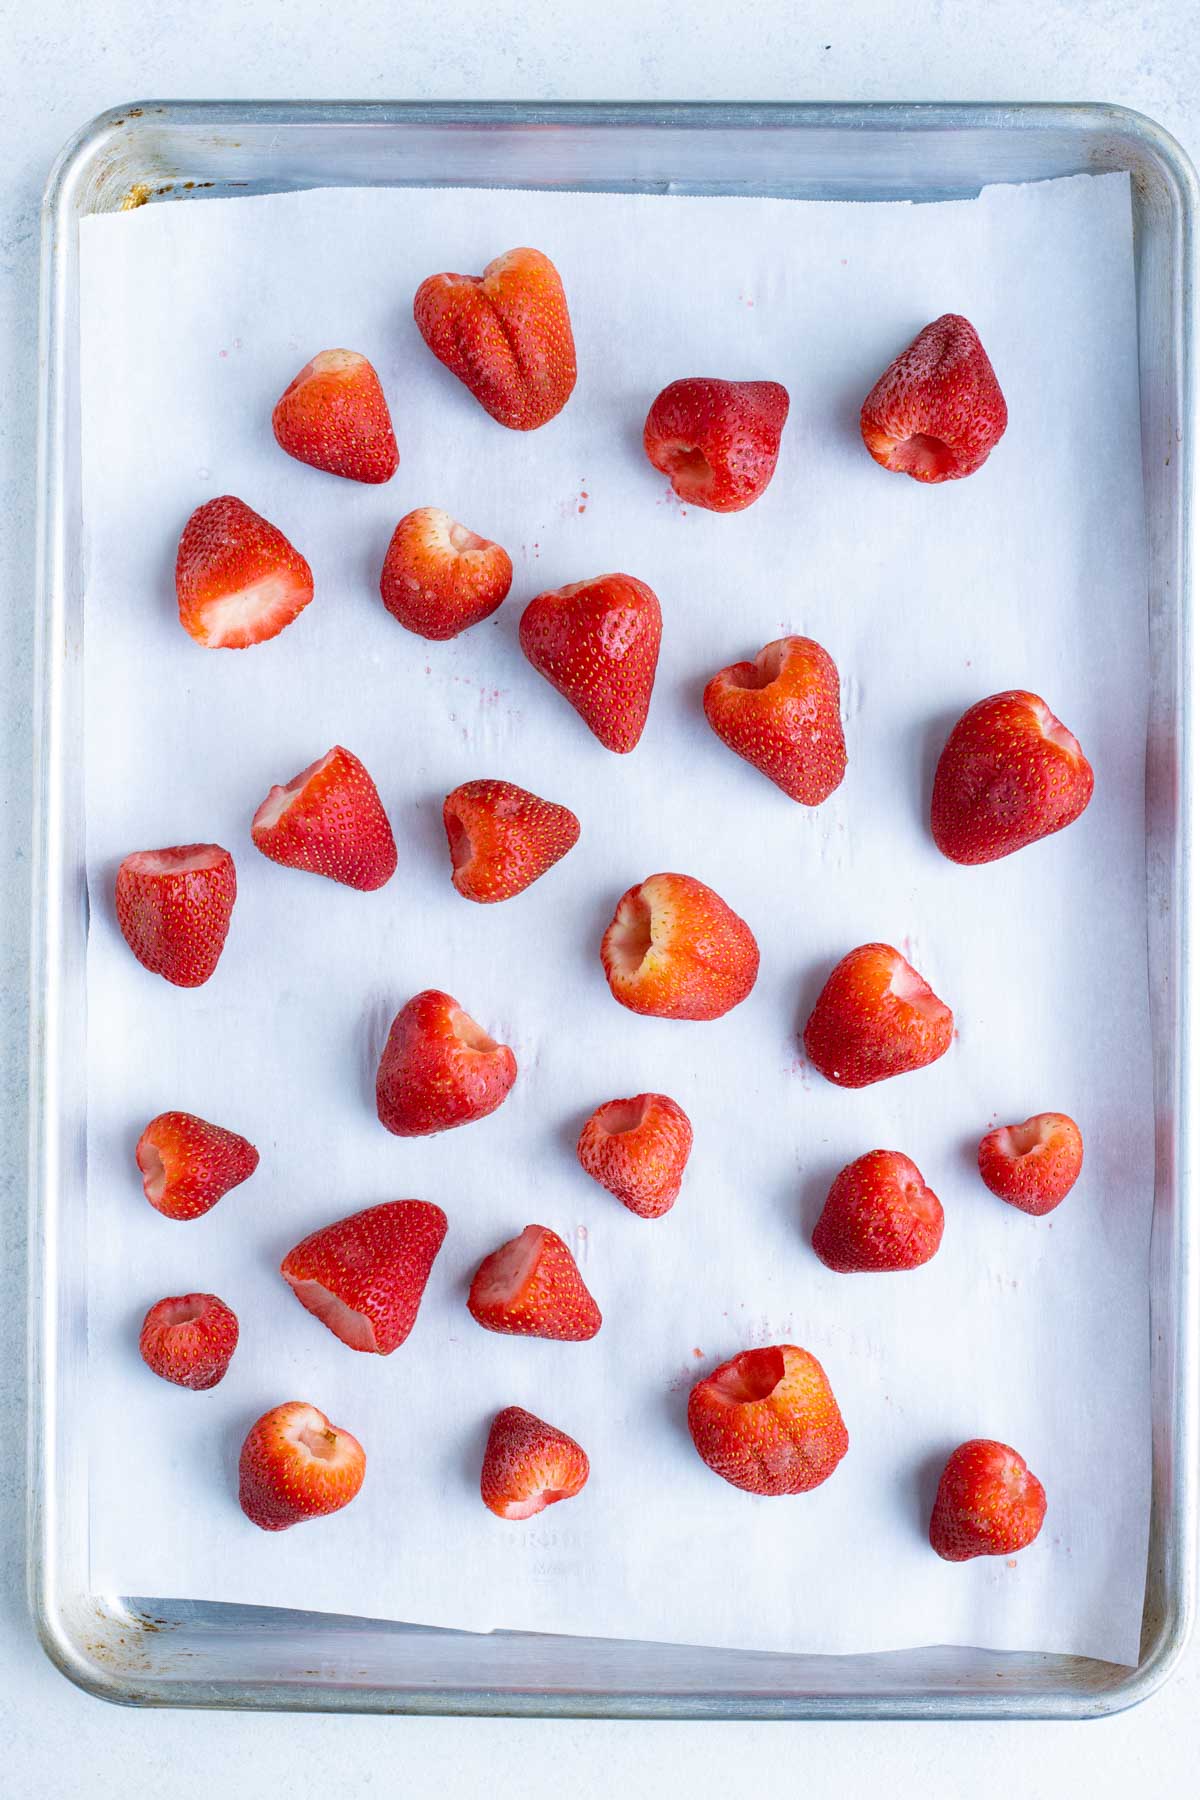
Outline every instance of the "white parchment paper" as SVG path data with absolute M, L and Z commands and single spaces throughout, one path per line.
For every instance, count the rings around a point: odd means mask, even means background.
M 1124 176 L 988 190 L 975 201 L 919 206 L 461 191 L 336 191 L 158 207 L 82 222 L 86 573 L 92 1558 L 100 1590 L 280 1604 L 488 1630 L 503 1627 L 773 1649 L 856 1651 L 944 1642 L 1136 1659 L 1147 1537 L 1149 1454 L 1146 1268 L 1152 1169 L 1143 843 L 1145 588 L 1130 210 Z M 1095 802 L 1070 831 L 987 868 L 956 869 L 933 848 L 925 817 L 933 761 L 954 716 L 979 697 L 1016 684 L 1039 691 L 1079 735 L 1097 771 Z M 580 384 L 562 416 L 528 436 L 498 428 L 423 347 L 410 318 L 418 281 L 526 242 L 560 266 L 578 335 Z M 684 1423 L 689 1383 L 739 1348 L 780 1340 L 806 1345 L 825 1363 L 852 1442 L 837 1475 L 810 1497 L 756 1500 L 721 1483 L 695 1457 Z M 758 989 L 724 1022 L 697 1026 L 633 1018 L 609 998 L 596 947 L 619 893 L 661 868 L 704 878 L 753 924 L 763 952 Z M 666 630 L 654 702 L 640 750 L 614 758 L 519 656 L 516 621 L 532 593 L 613 568 L 637 574 L 661 595 Z M 878 373 L 923 323 L 949 309 L 976 322 L 1010 403 L 1010 430 L 981 474 L 934 490 L 878 470 L 858 441 L 857 408 Z M 281 1255 L 308 1230 L 373 1202 L 412 1194 L 443 1204 L 451 1225 L 412 1338 L 389 1360 L 351 1354 L 297 1305 L 276 1272 Z M 698 702 L 707 675 L 789 630 L 817 636 L 841 668 L 850 760 L 844 787 L 816 813 L 792 804 L 709 733 Z M 316 571 L 315 603 L 280 639 L 245 653 L 204 652 L 177 625 L 171 576 L 177 535 L 194 506 L 234 492 L 287 531 Z M 955 1009 L 958 1041 L 933 1069 L 852 1094 L 805 1070 L 795 1033 L 834 959 L 876 937 L 897 943 Z M 736 517 L 682 508 L 640 453 L 641 421 L 661 385 L 690 373 L 781 379 L 793 398 L 777 474 L 764 500 Z M 514 1048 L 522 1071 L 510 1101 L 489 1121 L 428 1141 L 391 1139 L 373 1115 L 373 1066 L 391 1014 L 418 988 L 441 985 Z M 398 875 L 373 896 L 277 867 L 252 849 L 248 822 L 263 794 L 337 741 L 359 753 L 376 777 L 400 842 Z M 140 970 L 116 933 L 110 884 L 127 851 L 199 839 L 223 842 L 237 858 L 239 896 L 226 953 L 207 987 L 181 992 Z M 500 614 L 456 642 L 426 646 L 381 608 L 377 576 L 396 519 L 435 503 L 512 551 L 515 589 Z M 945 1242 L 933 1264 L 903 1277 L 836 1276 L 815 1260 L 807 1235 L 836 1169 L 875 1145 L 910 1153 L 946 1205 Z M 300 1396 L 359 1435 L 369 1454 L 363 1495 L 338 1517 L 272 1537 L 245 1522 L 234 1497 L 237 1446 L 258 1412 Z M 578 850 L 517 902 L 481 909 L 452 892 L 439 804 L 463 778 L 502 775 L 573 806 L 584 828 Z M 310 354 L 336 345 L 371 356 L 391 401 L 402 464 L 389 486 L 361 488 L 289 461 L 270 436 L 271 404 Z M 1017 1559 L 943 1565 L 924 1537 L 940 1460 L 973 1434 L 1015 1443 L 1047 1486 L 1050 1508 L 1040 1542 Z M 463 1296 L 480 1257 L 532 1220 L 554 1226 L 574 1247 L 606 1322 L 587 1346 L 506 1339 L 475 1327 Z M 696 1147 L 680 1202 L 662 1223 L 640 1222 L 581 1174 L 572 1151 L 581 1120 L 602 1099 L 666 1089 L 693 1117 Z M 263 1153 L 257 1175 L 198 1224 L 171 1224 L 145 1205 L 131 1152 L 146 1120 L 178 1106 L 246 1132 Z M 477 1497 L 480 1452 L 492 1413 L 515 1402 L 577 1435 L 593 1461 L 585 1495 L 519 1527 L 493 1519 Z M 1079 1118 L 1088 1149 L 1083 1179 L 1059 1212 L 1035 1222 L 988 1195 L 973 1168 L 982 1130 L 1051 1107 Z M 198 1397 L 159 1382 L 138 1361 L 136 1331 L 149 1302 L 193 1288 L 216 1290 L 239 1312 L 243 1339 L 225 1383 Z

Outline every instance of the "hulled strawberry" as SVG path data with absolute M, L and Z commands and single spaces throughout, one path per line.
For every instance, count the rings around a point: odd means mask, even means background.
M 291 382 L 272 411 L 274 438 L 288 455 L 319 470 L 362 483 L 379 484 L 388 481 L 398 468 L 399 455 L 387 403 L 376 371 L 364 355 L 343 349 L 325 350 L 310 360 Z
M 234 496 L 222 496 L 200 506 L 187 521 L 179 542 L 175 574 L 179 620 L 187 632 L 204 647 L 240 648 L 254 646 L 281 633 L 313 599 L 312 569 L 281 531 Z
M 841 785 L 846 766 L 846 751 L 840 715 L 840 684 L 836 666 L 826 651 L 811 639 L 791 635 L 767 645 L 752 662 L 740 662 L 718 672 L 705 688 L 703 703 L 708 723 L 725 744 L 767 776 L 792 799 L 810 807 L 820 804 Z
M 499 1518 L 521 1521 L 543 1511 L 546 1507 L 576 1496 L 588 1480 L 589 1466 L 587 1455 L 575 1440 L 521 1407 L 511 1406 L 498 1413 L 491 1426 L 484 1455 L 480 1483 L 483 1502 Z
M 1005 432 L 1008 409 L 995 374 L 974 326 L 961 315 L 946 314 L 926 326 L 880 377 L 862 405 L 860 425 L 863 439 L 873 458 L 884 467 L 929 484 L 967 477 L 982 465 Z
M 447 1217 L 440 1207 L 420 1200 L 408 1199 L 374 1205 L 311 1233 L 284 1257 L 280 1271 L 299 1301 L 351 1349 L 388 1356 L 403 1343 L 413 1328 L 431 1269 L 447 1232 Z
M 244 1439 L 239 1460 L 239 1501 L 246 1516 L 262 1530 L 277 1531 L 342 1509 L 356 1497 L 363 1483 L 366 1459 L 361 1443 L 342 1427 L 334 1427 L 323 1412 L 306 1402 L 289 1402 L 271 1409 L 257 1420 Z
M 676 494 L 686 503 L 719 512 L 742 511 L 761 496 L 774 474 L 790 402 L 786 388 L 774 381 L 740 381 L 695 377 L 671 382 L 654 400 L 645 423 L 643 438 L 645 453 L 654 467 L 667 475 Z
M 146 1365 L 160 1378 L 193 1391 L 205 1391 L 217 1385 L 225 1375 L 239 1339 L 238 1321 L 233 1311 L 217 1296 L 203 1292 L 161 1299 L 146 1313 L 139 1339 L 139 1351 Z
M 711 1470 L 742 1491 L 771 1497 L 809 1492 L 829 1478 L 848 1449 L 848 1433 L 822 1365 L 806 1350 L 786 1344 L 741 1352 L 694 1385 L 688 1400 L 688 1426 L 698 1454 Z
M 636 748 L 647 719 L 660 648 L 662 623 L 658 598 L 646 584 L 628 575 L 610 574 L 537 595 L 525 608 L 519 630 L 521 647 L 528 661 L 565 697 L 605 747 L 622 755 Z
M 885 944 L 866 944 L 848 953 L 834 968 L 823 987 L 805 1027 L 802 1039 L 810 1061 L 830 1082 L 854 1089 L 927 1066 L 945 1054 L 953 1038 L 953 1014 L 920 974 L 892 947 Z
M 473 780 L 460 785 L 447 796 L 443 806 L 443 821 L 451 857 L 453 886 L 464 898 L 481 903 L 493 903 L 509 899 L 525 890 L 571 850 L 580 836 L 579 821 L 571 810 L 503 780 Z
M 1032 1543 L 1041 1531 L 1046 1509 L 1046 1491 L 1019 1454 L 1009 1446 L 994 1440 L 974 1439 L 960 1445 L 949 1457 L 939 1482 L 929 1529 L 930 1545 L 942 1559 L 958 1563 L 982 1555 L 1011 1555 Z
M 1050 1112 L 1033 1116 L 1022 1123 L 989 1131 L 979 1144 L 978 1165 L 984 1184 L 997 1196 L 1026 1213 L 1039 1217 L 1055 1209 L 1071 1190 L 1081 1173 L 1083 1161 L 1083 1139 L 1077 1123 L 1066 1114 Z
M 693 1143 L 692 1127 L 684 1110 L 667 1095 L 648 1093 L 629 1099 L 613 1100 L 599 1107 L 585 1123 L 577 1144 L 577 1156 L 584 1170 L 635 1214 L 644 1218 L 659 1218 L 671 1209 L 677 1197 Z
M 941 1243 L 944 1224 L 942 1205 L 910 1158 L 896 1151 L 876 1150 L 859 1157 L 842 1169 L 833 1183 L 811 1237 L 814 1250 L 823 1263 L 836 1272 L 887 1272 L 911 1270 L 931 1260 Z
M 192 1220 L 205 1214 L 229 1191 L 249 1179 L 259 1164 L 259 1152 L 245 1137 L 184 1111 L 169 1111 L 154 1117 L 141 1133 L 135 1153 L 146 1199 L 164 1216 L 178 1220 Z
M 117 921 L 127 943 L 140 964 L 178 987 L 199 987 L 213 975 L 226 939 L 237 890 L 234 860 L 228 851 L 215 844 L 192 844 L 135 853 L 123 860 L 116 876 L 115 900 Z
M 380 579 L 380 592 L 385 607 L 406 629 L 432 641 L 448 640 L 492 615 L 501 606 L 511 587 L 513 571 L 510 555 L 498 544 L 467 529 L 441 508 L 423 507 L 406 514 L 396 526 L 387 551 Z
M 501 424 L 513 430 L 534 430 L 558 415 L 569 399 L 576 381 L 576 355 L 566 297 L 558 271 L 546 254 L 523 246 L 500 255 L 487 265 L 481 277 L 441 272 L 424 280 L 414 299 L 414 320 L 429 349 L 468 389 L 484 409 Z
M 695 1021 L 718 1019 L 746 998 L 756 982 L 759 964 L 758 945 L 750 928 L 711 888 L 689 876 L 662 872 L 629 889 L 621 899 L 601 945 L 601 960 L 614 998 L 635 1013 Z
M 446 992 L 427 989 L 412 998 L 394 1018 L 378 1068 L 376 1088 L 378 1117 L 389 1131 L 404 1137 L 428 1135 L 485 1118 L 502 1104 L 517 1077 L 517 1063 L 510 1048 L 493 1040 Z
M 565 1241 L 546 1227 L 534 1224 L 487 1256 L 476 1271 L 468 1297 L 468 1309 L 476 1322 L 490 1331 L 565 1341 L 589 1341 L 600 1330 L 602 1316 Z
M 263 854 L 281 865 L 322 875 L 361 891 L 373 891 L 387 882 L 396 869 L 397 853 L 392 830 L 374 781 L 360 760 L 345 748 L 336 745 L 285 785 L 272 787 L 254 815 L 251 828 L 252 841 Z
M 1076 738 L 1035 694 L 1018 690 L 994 695 L 973 705 L 956 724 L 939 758 L 933 787 L 931 823 L 934 838 L 942 853 L 958 864 L 980 864 L 1006 856 L 1073 823 L 1092 799 L 1094 774 Z

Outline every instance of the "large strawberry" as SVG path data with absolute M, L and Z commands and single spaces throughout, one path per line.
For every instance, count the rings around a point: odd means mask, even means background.
M 493 419 L 514 430 L 532 430 L 546 423 L 564 408 L 576 381 L 575 348 L 563 285 L 553 262 L 538 249 L 516 248 L 495 258 L 480 277 L 449 273 L 434 274 L 421 284 L 414 299 L 414 317 L 419 331 L 434 355 L 461 380 Z
M 361 891 L 375 891 L 390 879 L 398 861 L 393 832 L 374 782 L 362 762 L 344 747 L 335 746 L 285 785 L 272 787 L 254 815 L 250 835 L 260 852 L 283 866 L 317 873 Z
M 1006 430 L 1007 408 L 998 382 L 975 328 L 961 315 L 946 314 L 926 326 L 880 377 L 862 405 L 860 425 L 863 440 L 874 459 L 884 467 L 927 483 L 938 483 L 970 475 L 983 464 Z
M 117 872 L 115 898 L 117 921 L 126 941 L 141 965 L 179 987 L 202 986 L 214 972 L 226 939 L 237 891 L 234 861 L 229 852 L 215 844 L 192 844 L 135 853 L 125 858 Z
M 953 1037 L 953 1014 L 920 974 L 891 946 L 877 943 L 858 947 L 842 958 L 826 980 L 805 1027 L 802 1039 L 811 1062 L 830 1082 L 854 1089 L 927 1066 L 947 1052 Z
M 451 857 L 453 885 L 461 896 L 480 903 L 494 903 L 515 897 L 543 875 L 575 845 L 580 835 L 579 821 L 571 810 L 503 780 L 473 780 L 461 785 L 445 798 L 443 818 Z
M 736 1488 L 759 1495 L 778 1496 L 808 1492 L 829 1478 L 847 1451 L 849 1435 L 822 1365 L 808 1352 L 791 1344 L 741 1352 L 694 1385 L 688 1401 L 688 1426 L 697 1451 L 708 1467 Z
M 1023 1123 L 994 1129 L 984 1136 L 978 1148 L 978 1166 L 985 1185 L 1000 1198 L 1025 1212 L 1039 1217 L 1055 1209 L 1068 1194 L 1081 1173 L 1083 1161 L 1083 1139 L 1077 1123 L 1064 1113 L 1046 1112 L 1027 1119 Z
M 517 1064 L 510 1047 L 495 1042 L 446 992 L 426 989 L 407 1002 L 393 1020 L 377 1072 L 376 1092 L 378 1117 L 388 1130 L 403 1137 L 428 1135 L 482 1119 L 501 1106 L 517 1076 Z
M 635 749 L 646 723 L 660 650 L 662 622 L 658 598 L 646 584 L 629 575 L 611 574 L 539 594 L 526 607 L 519 626 L 520 645 L 529 662 L 568 700 L 602 744 L 618 754 Z
M 207 1391 L 223 1380 L 238 1341 L 239 1329 L 236 1315 L 219 1297 L 205 1292 L 161 1299 L 146 1313 L 139 1339 L 139 1351 L 146 1365 L 162 1379 L 194 1391 Z
M 588 1457 L 576 1440 L 522 1408 L 511 1405 L 500 1412 L 493 1421 L 485 1449 L 480 1485 L 483 1502 L 499 1518 L 522 1521 L 561 1501 L 576 1496 L 587 1482 L 589 1467 Z
M 1015 689 L 976 702 L 956 723 L 939 759 L 933 786 L 931 823 L 934 839 L 945 856 L 960 864 L 978 864 L 1001 858 L 1068 826 L 1083 813 L 1092 796 L 1095 777 L 1077 739 L 1035 694 Z
M 476 1271 L 468 1297 L 468 1308 L 476 1322 L 490 1331 L 565 1341 L 586 1341 L 594 1337 L 602 1324 L 601 1314 L 566 1243 L 549 1228 L 529 1224 L 522 1233 L 487 1256 Z
M 576 1146 L 581 1167 L 636 1215 L 645 1218 L 659 1218 L 671 1209 L 678 1195 L 693 1142 L 692 1126 L 684 1110 L 673 1100 L 664 1094 L 646 1093 L 630 1099 L 611 1100 L 598 1108 L 585 1123 Z
M 692 1021 L 718 1019 L 746 998 L 757 981 L 759 948 L 750 927 L 710 887 L 690 876 L 662 872 L 630 888 L 621 898 L 601 945 L 601 960 L 614 998 L 635 1013 Z
M 372 1206 L 311 1233 L 284 1257 L 280 1271 L 301 1303 L 353 1350 L 389 1355 L 403 1343 L 412 1330 L 431 1268 L 447 1232 L 447 1217 L 439 1206 L 410 1198 Z
M 406 514 L 396 526 L 386 554 L 380 580 L 380 595 L 388 611 L 407 629 L 429 640 L 446 641 L 492 615 L 501 606 L 511 587 L 513 572 L 510 555 L 498 544 L 471 531 L 441 508 L 423 507 Z
M 398 450 L 387 403 L 376 370 L 363 355 L 342 348 L 319 352 L 293 379 L 273 410 L 272 425 L 277 442 L 292 458 L 326 472 L 363 483 L 378 484 L 390 480 L 398 465 Z
M 263 1530 L 276 1531 L 341 1510 L 356 1497 L 363 1483 L 366 1459 L 361 1443 L 343 1428 L 333 1426 L 323 1411 L 305 1402 L 288 1402 L 269 1410 L 254 1423 L 242 1444 L 239 1461 L 239 1500 L 246 1517 Z
M 643 444 L 651 465 L 667 475 L 677 496 L 690 504 L 719 512 L 742 511 L 762 495 L 776 468 L 782 431 L 788 414 L 789 398 L 786 388 L 774 381 L 733 381 L 716 378 L 693 377 L 674 381 L 659 393 L 651 407 L 644 426 Z
M 1042 1528 L 1046 1509 L 1046 1494 L 1041 1482 L 1031 1473 L 1023 1457 L 1005 1443 L 981 1439 L 964 1442 L 951 1454 L 940 1477 L 929 1529 L 930 1545 L 943 1560 L 959 1562 L 983 1555 L 1011 1555 L 1033 1543 Z
M 245 1137 L 184 1111 L 169 1111 L 154 1117 L 141 1133 L 135 1153 L 147 1200 L 163 1215 L 176 1220 L 192 1220 L 206 1213 L 228 1192 L 248 1179 L 259 1165 L 259 1152 Z
M 944 1221 L 942 1205 L 910 1158 L 896 1151 L 876 1150 L 859 1157 L 842 1169 L 832 1185 L 812 1235 L 813 1248 L 821 1261 L 836 1272 L 885 1272 L 911 1270 L 931 1260 L 942 1240 Z
M 709 724 L 726 745 L 761 771 L 794 800 L 811 807 L 821 804 L 840 785 L 846 769 L 846 751 L 839 709 L 840 687 L 836 665 L 826 651 L 812 639 L 790 636 L 768 644 L 753 661 L 726 666 L 707 684 L 702 701 Z
M 180 623 L 196 641 L 207 647 L 241 648 L 256 645 L 279 634 L 311 602 L 314 590 L 312 572 L 307 562 L 279 529 L 234 496 L 226 495 L 199 506 L 186 523 L 178 546 L 175 576 Z

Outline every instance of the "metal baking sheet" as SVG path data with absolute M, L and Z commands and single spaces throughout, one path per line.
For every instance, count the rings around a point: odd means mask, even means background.
M 146 104 L 105 114 L 64 151 L 46 194 L 43 307 L 40 646 L 33 969 L 31 1593 L 45 1647 L 71 1678 L 109 1699 L 159 1704 L 651 1716 L 1084 1716 L 1131 1704 L 1164 1679 L 1189 1634 L 1196 1545 L 1196 1406 L 1195 1231 L 1188 937 L 1193 906 L 1195 762 L 1187 703 L 1196 670 L 1188 606 L 1195 412 L 1191 313 L 1195 179 L 1177 146 L 1137 116 L 1102 107 L 411 106 Z M 81 1001 L 86 935 L 79 730 L 82 715 L 77 220 L 83 213 L 244 192 L 383 183 L 772 194 L 812 198 L 938 198 L 975 193 L 983 184 L 1108 169 L 1131 172 L 1136 230 L 1144 470 L 1150 544 L 1150 632 L 1153 666 L 1147 791 L 1151 978 L 1158 1140 L 1151 1288 L 1154 1492 L 1141 1659 L 1135 1671 L 1078 1658 L 928 1648 L 871 1656 L 768 1655 L 504 1633 L 483 1637 L 317 1614 L 94 1594 L 87 1576 L 88 1480 L 82 1436 L 72 1431 L 86 1380 L 86 1182 Z

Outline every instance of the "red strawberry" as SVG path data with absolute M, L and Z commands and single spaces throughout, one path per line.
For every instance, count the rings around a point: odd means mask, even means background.
M 176 563 L 176 588 L 180 622 L 195 640 L 207 647 L 244 648 L 275 637 L 299 615 L 314 597 L 311 567 L 280 530 L 232 495 L 207 501 L 190 516 L 180 538 Z
M 238 1341 L 239 1331 L 236 1315 L 223 1301 L 213 1294 L 197 1293 L 161 1299 L 147 1311 L 141 1330 L 139 1348 L 144 1362 L 155 1374 L 172 1383 L 198 1392 L 216 1386 L 224 1377 Z
M 737 1488 L 756 1494 L 774 1496 L 804 1493 L 822 1484 L 834 1471 L 849 1447 L 846 1427 L 823 1368 L 810 1353 L 790 1344 L 741 1352 L 694 1385 L 688 1400 L 688 1426 L 697 1451 L 709 1468 Z
M 577 1144 L 578 1159 L 585 1171 L 620 1200 L 633 1213 L 644 1218 L 659 1218 L 671 1209 L 677 1197 L 693 1143 L 692 1125 L 683 1109 L 666 1095 L 650 1093 L 628 1099 L 611 1101 L 596 1109 L 584 1126 Z
M 912 966 L 891 946 L 875 943 L 850 951 L 834 968 L 821 991 L 802 1035 L 810 1061 L 831 1083 L 854 1089 L 927 1066 L 945 1054 L 953 1038 L 953 1014 Z
M 378 1068 L 376 1089 L 378 1117 L 388 1130 L 402 1137 L 429 1135 L 484 1118 L 501 1106 L 517 1076 L 517 1064 L 511 1049 L 492 1040 L 452 997 L 439 990 L 426 990 L 413 997 L 395 1016 Z
M 743 510 L 761 496 L 775 472 L 782 431 L 788 415 L 789 397 L 786 388 L 773 381 L 739 381 L 694 377 L 671 382 L 654 400 L 645 423 L 643 439 L 646 454 L 653 466 L 668 476 L 675 493 L 687 503 L 722 513 Z
M 452 883 L 464 898 L 482 903 L 498 902 L 518 895 L 544 874 L 574 846 L 580 835 L 579 819 L 566 807 L 543 799 L 511 783 L 499 780 L 474 780 L 458 786 L 444 801 L 443 818 L 453 866 Z
M 229 852 L 215 844 L 193 844 L 135 853 L 125 858 L 117 872 L 115 897 L 117 921 L 127 943 L 142 966 L 180 987 L 203 985 L 214 972 L 225 943 L 237 890 L 234 862 Z
M 820 804 L 841 785 L 847 763 L 839 708 L 840 686 L 836 666 L 826 651 L 811 639 L 791 635 L 767 645 L 752 662 L 741 662 L 722 669 L 707 685 L 702 702 L 709 724 L 725 744 L 766 775 L 794 800 L 812 807 Z
M 698 1021 L 718 1019 L 746 998 L 756 982 L 759 964 L 758 946 L 750 928 L 713 890 L 690 876 L 662 872 L 627 890 L 602 941 L 601 958 L 613 997 L 634 1013 Z
M 284 786 L 273 786 L 253 817 L 251 839 L 263 854 L 280 864 L 322 875 L 361 891 L 373 891 L 387 882 L 396 869 L 397 853 L 392 830 L 374 782 L 359 758 L 337 745 Z
M 1057 1208 L 1079 1178 L 1083 1161 L 1083 1140 L 1078 1125 L 1066 1114 L 1048 1112 L 1028 1118 L 1024 1123 L 992 1130 L 983 1137 L 978 1150 L 978 1166 L 984 1183 L 995 1195 L 1025 1212 L 1039 1217 Z
M 513 572 L 510 556 L 500 545 L 467 529 L 441 508 L 423 507 L 409 513 L 398 523 L 389 544 L 380 580 L 380 593 L 387 610 L 407 629 L 429 640 L 445 641 L 489 617 L 500 607 L 510 590 Z
M 370 484 L 386 483 L 395 473 L 400 459 L 385 395 L 375 369 L 362 354 L 342 349 L 321 351 L 293 379 L 274 408 L 272 419 L 274 435 L 281 448 L 296 460 L 335 475 Z
M 519 626 L 520 645 L 528 661 L 567 699 L 605 748 L 621 754 L 633 751 L 642 735 L 649 709 L 660 647 L 662 624 L 658 598 L 646 584 L 628 575 L 610 574 L 537 595 L 526 607 Z
M 259 1165 L 259 1152 L 246 1138 L 184 1111 L 169 1111 L 152 1118 L 140 1136 L 135 1154 L 147 1200 L 163 1215 L 176 1220 L 192 1220 L 205 1214 L 229 1191 L 247 1180 Z
M 447 1232 L 447 1217 L 440 1207 L 414 1198 L 374 1205 L 311 1233 L 285 1256 L 280 1271 L 299 1301 L 352 1350 L 389 1355 L 404 1342 L 412 1330 L 433 1263 Z
M 930 1546 L 946 1561 L 959 1562 L 983 1555 L 1010 1555 L 1034 1542 L 1042 1527 L 1046 1509 L 1045 1489 L 1015 1449 L 997 1441 L 980 1439 L 964 1442 L 951 1454 L 941 1475 L 929 1528 Z
M 933 786 L 931 822 L 934 839 L 942 853 L 958 864 L 980 864 L 1001 858 L 1068 826 L 1083 813 L 1092 796 L 1095 777 L 1077 740 L 1037 695 L 1023 691 L 1008 691 L 978 702 L 958 720 L 939 758 Z
M 519 247 L 493 259 L 480 278 L 445 272 L 426 278 L 414 299 L 414 318 L 421 335 L 436 357 L 461 380 L 493 419 L 514 430 L 531 430 L 543 425 L 562 411 L 577 381 L 575 349 L 565 294 L 555 265 L 539 250 Z
M 880 377 L 862 405 L 860 426 L 863 439 L 872 457 L 886 469 L 906 473 L 921 482 L 938 483 L 970 475 L 983 464 L 1006 430 L 1007 408 L 994 372 L 974 327 L 960 315 L 946 314 L 926 326 Z
M 279 1405 L 257 1419 L 243 1442 L 239 1463 L 239 1499 L 244 1514 L 265 1531 L 281 1531 L 301 1522 L 338 1511 L 354 1500 L 363 1483 L 366 1458 L 361 1444 L 344 1428 L 332 1426 L 323 1411 L 299 1401 Z
M 468 1309 L 479 1325 L 496 1332 L 566 1341 L 582 1341 L 594 1338 L 602 1323 L 601 1315 L 565 1242 L 549 1228 L 530 1224 L 522 1233 L 487 1256 L 476 1271 L 468 1296 Z
M 512 1406 L 501 1411 L 494 1420 L 487 1441 L 481 1475 L 481 1495 L 486 1506 L 501 1519 L 524 1520 L 560 1501 L 578 1495 L 588 1479 L 589 1463 L 585 1452 L 573 1438 L 520 1407 Z
M 812 1235 L 813 1248 L 823 1263 L 836 1272 L 900 1271 L 914 1269 L 932 1259 L 943 1239 L 944 1215 L 940 1200 L 926 1184 L 918 1168 L 908 1157 L 896 1151 L 876 1150 L 854 1159 L 834 1180 Z

